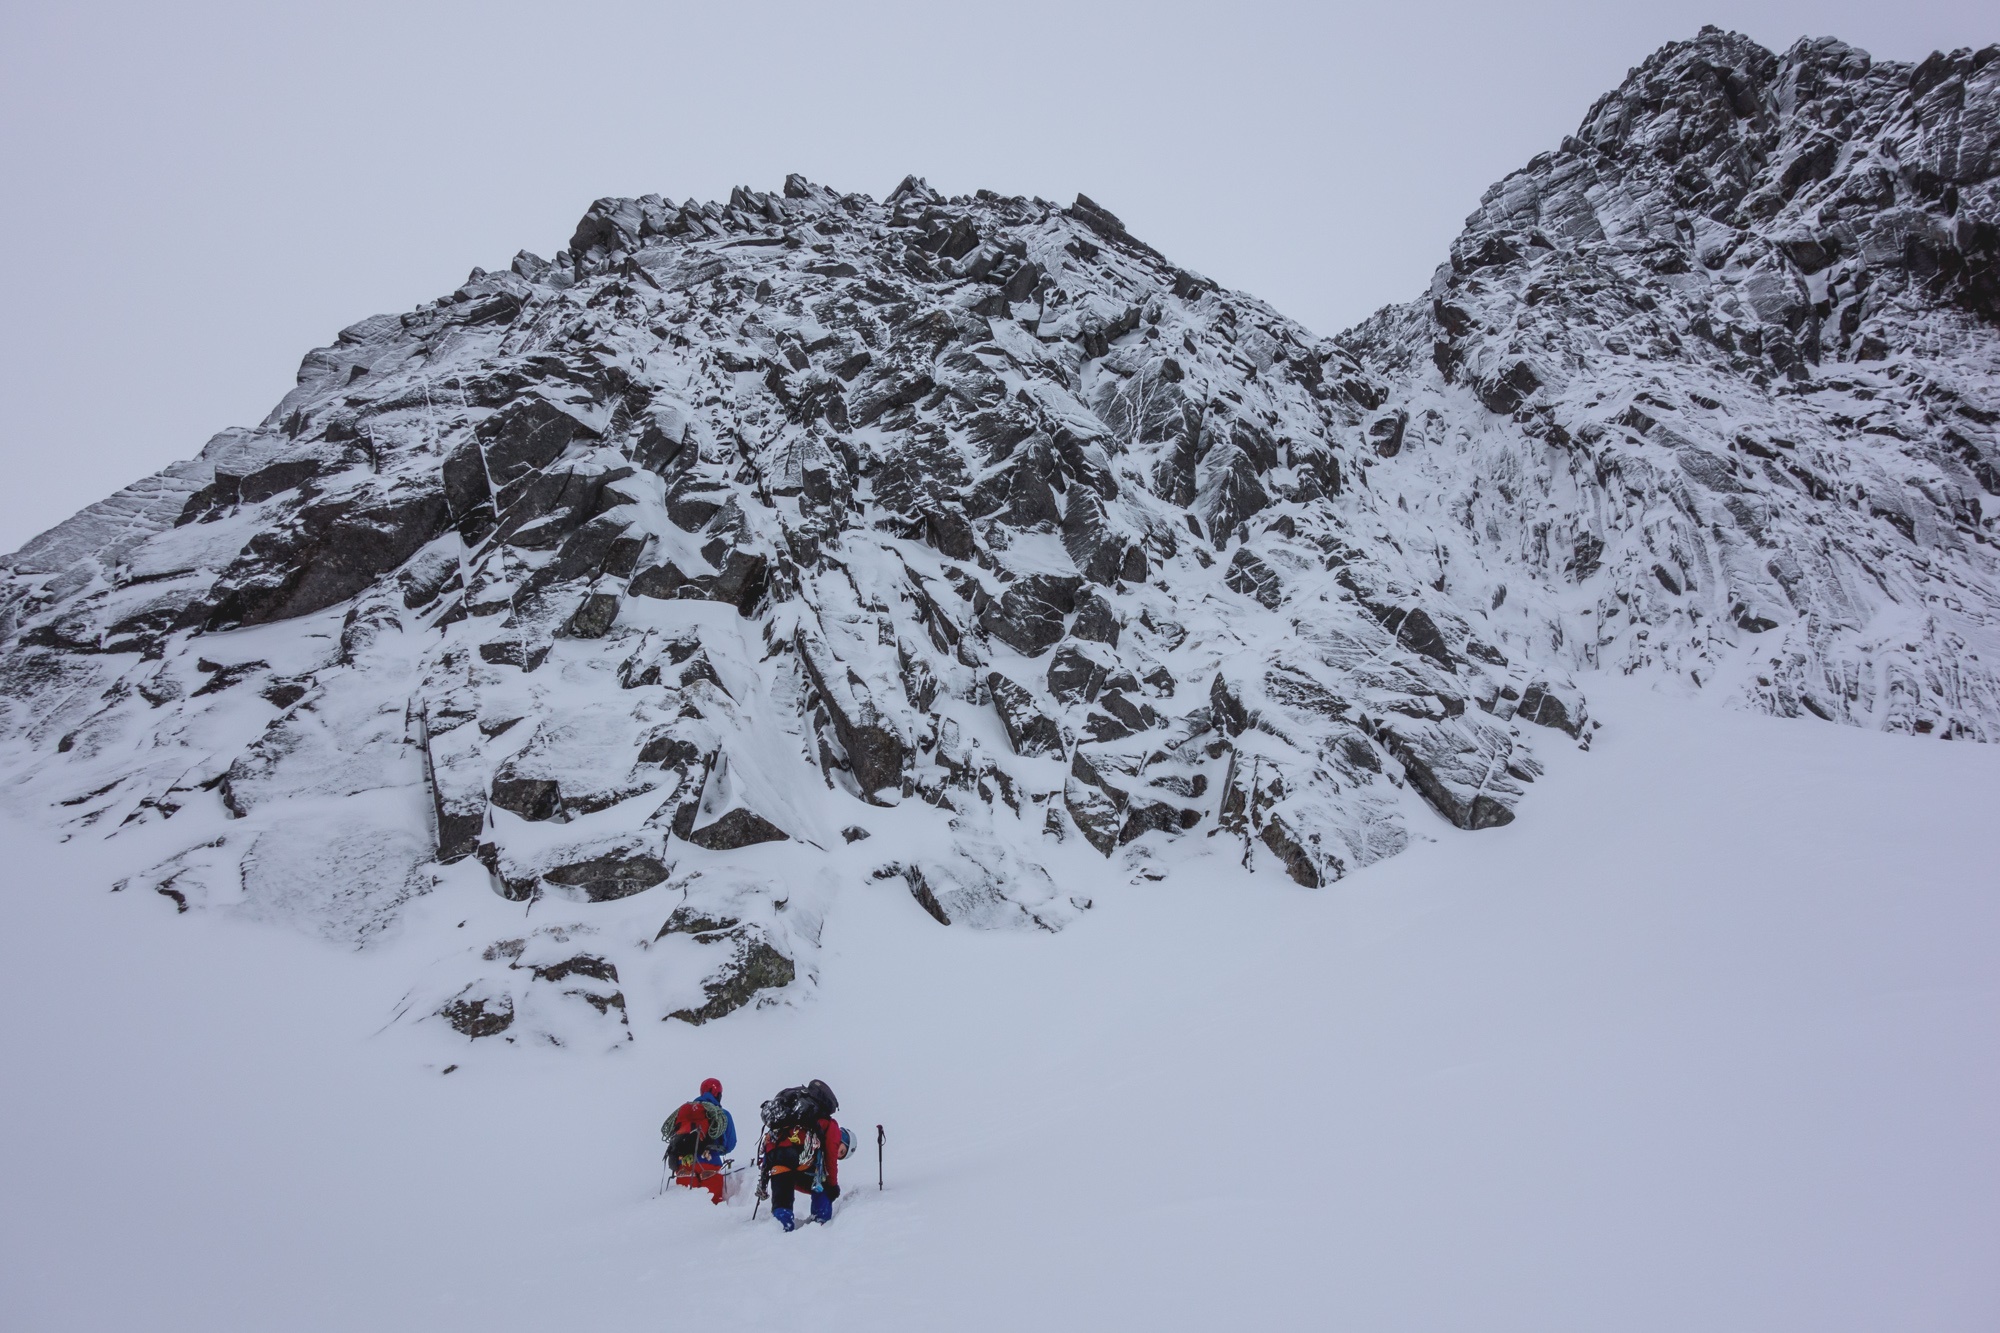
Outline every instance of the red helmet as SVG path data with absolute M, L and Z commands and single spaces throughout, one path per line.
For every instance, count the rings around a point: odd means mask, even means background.
M 719 1100 L 722 1094 L 722 1086 L 719 1080 L 714 1078 L 706 1078 L 700 1085 L 700 1093 L 705 1096 L 711 1096 Z

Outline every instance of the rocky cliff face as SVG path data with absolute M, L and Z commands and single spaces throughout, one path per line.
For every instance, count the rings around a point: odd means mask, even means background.
M 2000 586 L 1983 498 L 2000 489 L 1996 244 L 2000 63 L 1992 49 L 1897 67 L 1827 42 L 1777 56 L 1714 30 L 1655 55 L 1564 144 L 1493 188 L 1424 299 L 1328 340 L 1170 263 L 1092 202 L 940 197 L 911 179 L 880 203 L 790 178 L 781 195 L 738 190 L 726 205 L 600 200 L 553 264 L 527 254 L 411 314 L 367 319 L 305 359 L 298 386 L 264 422 L 83 512 L 10 557 L 0 612 L 12 798 L 94 833 L 180 819 L 191 844 L 130 884 L 366 941 L 442 877 L 477 875 L 530 913 L 520 937 L 478 942 L 413 991 L 407 1015 L 474 1034 L 622 1041 L 639 1019 L 701 1022 L 809 985 L 823 904 L 846 884 L 890 885 L 942 924 L 1059 929 L 1085 908 L 1095 876 L 1161 876 L 1194 840 L 1315 887 L 1392 853 L 1437 819 L 1471 830 L 1508 822 L 1537 772 L 1536 745 L 1588 743 L 1591 724 L 1571 672 L 1611 665 L 1779 712 L 1982 740 L 2000 730 Z
M 1423 301 L 1382 312 L 1338 341 L 1394 387 L 1408 421 L 1377 481 L 1394 485 L 1440 548 L 1439 577 L 1482 585 L 1520 609 L 1517 629 L 1572 660 L 1724 689 L 1752 708 L 1946 737 L 2000 739 L 2000 686 L 1992 497 L 2000 492 L 2000 48 L 1935 56 L 1915 66 L 1881 63 L 1835 41 L 1802 42 L 1782 57 L 1712 28 L 1657 53 L 1593 108 L 1576 135 L 1489 190 Z

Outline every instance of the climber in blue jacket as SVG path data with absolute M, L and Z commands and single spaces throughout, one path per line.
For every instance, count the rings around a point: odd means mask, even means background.
M 722 1087 L 718 1079 L 708 1078 L 701 1083 L 698 1098 L 678 1109 L 662 1128 L 662 1136 L 669 1141 L 669 1157 L 675 1169 L 674 1182 L 688 1188 L 707 1188 L 718 1205 L 727 1197 L 723 1160 L 736 1148 L 737 1138 L 734 1120 L 721 1105 Z

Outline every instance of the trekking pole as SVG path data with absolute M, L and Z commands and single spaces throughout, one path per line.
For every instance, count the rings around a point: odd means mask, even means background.
M 756 1219 L 761 1203 L 767 1195 L 768 1179 L 768 1121 L 760 1121 L 760 1129 L 757 1154 L 757 1164 L 759 1169 L 758 1182 L 753 1208 L 752 1221 Z
M 878 1193 L 885 1189 L 883 1177 L 883 1157 L 885 1138 L 885 1132 L 882 1125 L 878 1123 L 877 1130 L 878 1156 Z
M 654 1197 L 661 1197 L 664 1193 L 668 1173 L 671 1154 L 671 1148 L 663 1154 L 663 1161 L 660 1185 Z

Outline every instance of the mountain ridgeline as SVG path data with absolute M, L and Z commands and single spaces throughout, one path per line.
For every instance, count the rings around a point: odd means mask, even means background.
M 441 881 L 470 875 L 524 908 L 519 937 L 475 941 L 414 988 L 404 1016 L 502 1040 L 625 1043 L 645 1019 L 702 1022 L 810 987 L 824 907 L 838 891 L 897 891 L 942 925 L 1061 929 L 1106 872 L 1144 881 L 1204 851 L 1317 888 L 1395 852 L 1441 821 L 1471 831 L 1512 821 L 1547 745 L 1588 745 L 1593 725 L 1577 679 L 1611 669 L 1762 710 L 1941 738 L 2000 740 L 2000 582 L 1991 507 L 2000 479 L 2000 47 L 1895 65 L 1827 40 L 1778 54 L 1711 28 L 1651 56 L 1562 143 L 1488 191 L 1424 297 L 1327 339 L 1162 257 L 1090 199 L 944 198 L 911 178 L 880 202 L 790 177 L 779 194 L 738 189 L 726 204 L 602 199 L 553 262 L 527 254 L 410 313 L 365 319 L 304 359 L 297 388 L 262 422 L 83 511 L 0 563 L 0 712 L 11 801 L 83 833 L 141 829 L 173 853 L 121 886 L 366 942 Z

